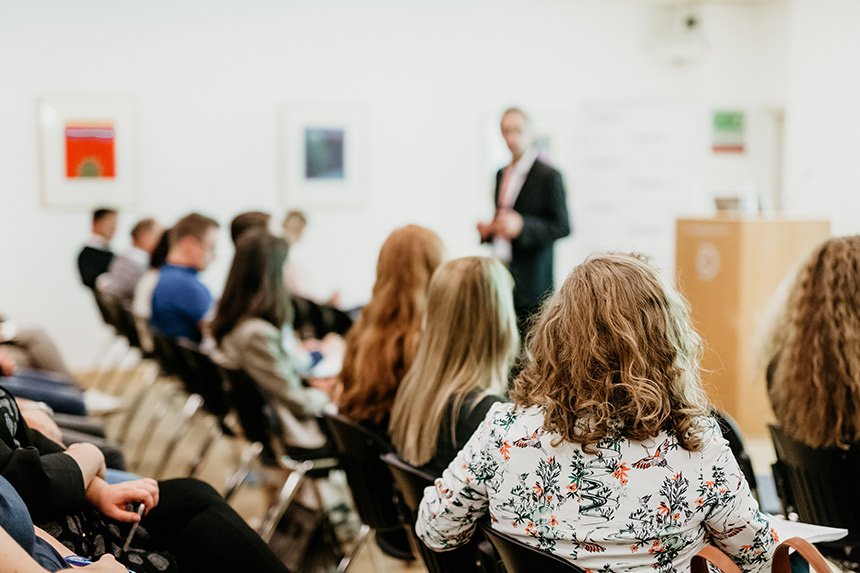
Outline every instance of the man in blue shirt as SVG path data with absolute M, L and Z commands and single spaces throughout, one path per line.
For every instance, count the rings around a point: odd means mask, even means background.
M 159 279 L 152 296 L 152 307 L 151 326 L 158 332 L 171 337 L 182 337 L 198 343 L 202 340 L 202 322 L 211 309 L 213 298 L 207 287 L 197 278 L 199 272 L 206 269 L 214 258 L 218 227 L 217 221 L 197 213 L 192 213 L 180 219 L 170 231 L 169 240 L 170 248 L 166 264 L 161 267 Z

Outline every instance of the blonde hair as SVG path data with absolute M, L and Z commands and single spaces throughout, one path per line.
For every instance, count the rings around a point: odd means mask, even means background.
M 519 341 L 512 295 L 513 279 L 505 267 L 496 259 L 477 257 L 465 257 L 448 262 L 435 272 L 429 286 L 426 324 L 414 363 L 406 375 L 397 394 L 391 414 L 390 434 L 394 447 L 406 461 L 415 466 L 422 466 L 431 461 L 436 451 L 443 419 L 449 405 L 453 399 L 450 430 L 454 438 L 457 417 L 466 397 L 475 390 L 502 396 L 506 387 L 509 370 L 518 349 Z
M 860 441 L 860 307 L 860 236 L 831 238 L 817 248 L 799 271 L 789 294 L 784 312 L 774 323 L 771 347 L 776 360 L 769 392 L 778 422 L 789 435 L 812 447 L 847 447 Z
M 441 263 L 443 256 L 443 246 L 440 238 L 430 229 L 410 224 L 392 232 L 382 246 L 377 265 L 377 276 L 370 302 L 364 308 L 359 318 L 347 334 L 344 361 L 339 378 L 345 388 L 338 407 L 341 413 L 354 420 L 384 423 L 390 411 L 399 383 L 413 361 L 418 344 L 426 303 L 427 287 L 433 272 Z
M 691 326 L 686 302 L 642 257 L 635 255 L 605 254 L 591 257 L 572 271 L 556 294 L 547 301 L 533 328 L 529 342 L 530 361 L 515 382 L 511 397 L 518 406 L 541 406 L 544 412 L 544 429 L 558 435 L 560 440 L 580 444 L 589 452 L 603 438 L 619 436 L 638 441 L 654 437 L 664 430 L 674 434 L 683 448 L 692 451 L 701 449 L 701 437 L 695 419 L 710 412 L 699 378 L 700 338 Z

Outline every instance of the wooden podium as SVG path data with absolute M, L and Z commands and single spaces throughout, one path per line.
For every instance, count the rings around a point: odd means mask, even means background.
M 829 221 L 814 221 L 734 218 L 726 216 L 710 219 L 679 219 L 676 225 L 676 283 L 690 304 L 693 322 L 705 345 L 702 377 L 707 393 L 716 406 L 736 419 L 745 434 L 751 437 L 767 437 L 766 425 L 773 417 L 766 391 L 764 368 L 758 355 L 763 311 L 788 273 L 819 244 L 830 236 Z

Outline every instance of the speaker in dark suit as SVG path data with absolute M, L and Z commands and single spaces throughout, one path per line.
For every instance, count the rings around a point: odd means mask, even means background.
M 482 241 L 493 241 L 495 255 L 507 263 L 515 282 L 514 301 L 522 332 L 528 319 L 539 307 L 543 299 L 553 291 L 554 241 L 571 233 L 564 186 L 561 174 L 538 157 L 538 153 L 531 145 L 531 136 L 528 118 L 519 108 L 511 108 L 503 115 L 501 125 L 503 137 L 512 154 L 512 163 L 497 172 L 495 190 L 496 213 L 492 222 L 477 224 Z
M 508 265 L 515 282 L 514 301 L 518 316 L 524 312 L 530 314 L 536 310 L 545 296 L 552 292 L 554 284 L 554 241 L 570 234 L 570 229 L 565 190 L 560 172 L 537 158 L 533 163 L 511 208 L 522 217 L 522 227 L 519 235 L 511 239 L 511 255 Z M 499 169 L 494 197 L 498 206 L 500 187 L 504 171 Z

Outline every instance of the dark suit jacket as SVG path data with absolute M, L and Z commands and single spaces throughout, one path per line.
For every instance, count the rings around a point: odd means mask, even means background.
M 83 248 L 79 254 L 77 261 L 78 267 L 82 282 L 86 286 L 91 289 L 95 289 L 96 278 L 100 275 L 108 271 L 110 265 L 114 255 L 111 251 L 96 248 L 88 245 Z
M 513 207 L 523 218 L 524 224 L 522 232 L 512 243 L 512 257 L 509 267 L 515 281 L 514 301 L 518 314 L 529 313 L 553 290 L 553 244 L 555 240 L 569 235 L 571 231 L 562 176 L 556 169 L 537 159 L 528 173 Z M 497 174 L 494 198 L 497 206 L 503 171 L 499 170 Z

